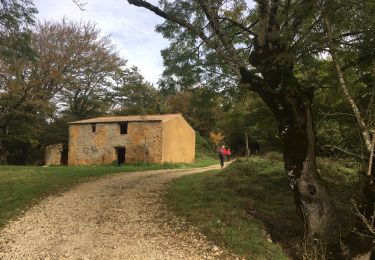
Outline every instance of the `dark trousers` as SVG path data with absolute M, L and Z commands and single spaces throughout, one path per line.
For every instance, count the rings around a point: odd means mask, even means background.
M 219 156 L 220 160 L 220 164 L 222 168 L 224 165 L 224 156 L 222 155 Z

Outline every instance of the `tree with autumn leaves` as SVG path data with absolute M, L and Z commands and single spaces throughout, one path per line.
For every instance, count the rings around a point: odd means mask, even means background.
M 39 23 L 29 31 L 29 48 L 33 54 L 31 58 L 29 53 L 8 59 L 3 59 L 1 66 L 0 92 L 1 144 L 1 162 L 26 163 L 37 158 L 29 158 L 37 150 L 41 152 L 44 145 L 59 141 L 67 142 L 67 122 L 105 114 L 114 109 L 120 98 L 113 98 L 126 95 L 120 91 L 128 86 L 132 78 L 141 77 L 138 71 L 126 68 L 126 60 L 120 57 L 110 39 L 100 35 L 100 30 L 90 23 L 77 23 L 64 20 L 60 22 L 49 22 Z M 146 82 L 141 81 L 137 86 L 147 86 Z

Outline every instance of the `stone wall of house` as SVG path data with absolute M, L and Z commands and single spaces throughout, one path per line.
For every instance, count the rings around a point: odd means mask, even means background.
M 117 163 L 117 154 L 116 147 L 125 147 L 126 151 L 125 158 L 126 162 L 134 162 L 138 161 L 155 162 L 157 163 L 162 161 L 162 126 L 160 121 L 155 122 L 128 122 L 128 134 L 120 134 L 120 123 L 96 123 L 96 132 L 92 132 L 92 124 L 72 124 L 69 128 L 69 146 L 68 165 L 103 165 Z
M 180 116 L 163 122 L 163 153 L 162 162 L 185 163 L 190 163 L 194 162 L 195 158 L 195 132 L 187 122 L 183 119 L 184 118 Z
M 61 165 L 62 158 L 64 149 L 64 145 L 62 144 L 53 144 L 55 145 L 50 145 L 46 147 L 45 154 L 45 165 L 50 165 L 48 166 L 57 165 Z
M 134 122 L 129 124 L 128 128 L 129 136 L 126 148 L 126 157 L 129 162 L 134 161 L 153 162 L 157 163 L 161 162 L 162 158 L 162 126 L 161 122 Z

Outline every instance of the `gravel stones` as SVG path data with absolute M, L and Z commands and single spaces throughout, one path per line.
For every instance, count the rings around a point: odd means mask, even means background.
M 11 222 L 1 231 L 0 240 L 0 259 L 224 259 L 237 259 L 207 240 L 203 235 L 167 210 L 162 198 L 168 183 L 175 178 L 184 175 L 219 168 L 215 166 L 204 168 L 184 170 L 164 170 L 117 174 L 91 182 L 81 184 L 66 192 L 61 195 L 47 198 L 29 210 L 20 218 Z

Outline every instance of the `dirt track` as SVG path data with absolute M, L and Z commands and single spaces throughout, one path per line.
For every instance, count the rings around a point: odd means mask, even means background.
M 218 247 L 207 241 L 204 236 L 167 211 L 162 199 L 168 183 L 179 176 L 219 168 L 213 167 L 185 170 L 164 170 L 119 174 L 79 185 L 61 195 L 48 198 L 26 212 L 24 216 L 17 220 L 12 222 L 0 232 L 0 259 L 198 259 L 231 258 Z

